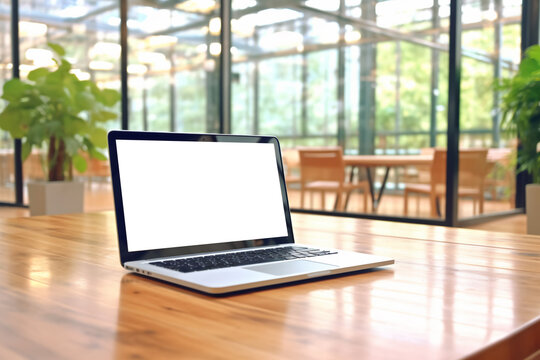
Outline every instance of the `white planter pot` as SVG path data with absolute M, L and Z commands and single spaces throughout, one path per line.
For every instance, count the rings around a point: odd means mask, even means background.
M 28 189 L 30 212 L 30 216 L 43 215 L 48 215 L 70 213 L 82 213 L 84 202 L 84 182 L 62 181 L 49 182 L 43 181 L 41 182 L 34 182 L 28 183 Z
M 540 184 L 527 184 L 526 187 L 526 203 L 527 225 L 527 233 L 534 235 L 540 235 Z

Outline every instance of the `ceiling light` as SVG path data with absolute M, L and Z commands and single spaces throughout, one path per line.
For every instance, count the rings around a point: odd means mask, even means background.
M 35 65 L 37 67 L 53 67 L 57 64 L 56 63 L 52 58 L 43 58 L 39 59 L 34 59 L 33 61 L 33 65 Z
M 47 32 L 47 25 L 45 24 L 34 22 L 24 21 L 20 21 L 19 24 L 19 35 L 22 37 L 34 37 L 45 36 Z
M 175 8 L 188 12 L 196 12 L 209 13 L 216 8 L 216 2 L 213 0 L 188 0 L 183 2 L 176 5 Z
M 130 64 L 132 65 L 128 65 L 127 70 L 128 73 L 134 75 L 141 75 L 145 74 L 148 70 L 147 66 L 146 66 L 142 64 Z
M 168 60 L 163 60 L 165 61 L 153 63 L 152 66 L 152 70 L 157 71 L 166 71 L 170 70 L 172 66 L 170 61 Z
M 89 62 L 89 68 L 93 70 L 98 70 L 105 71 L 112 70 L 114 67 L 113 63 L 106 61 L 102 61 L 94 60 Z
M 177 37 L 168 35 L 159 35 L 155 36 L 151 36 L 145 39 L 149 47 L 154 47 L 152 48 L 167 46 L 176 44 L 178 41 Z
M 80 81 L 90 80 L 91 76 L 90 73 L 83 71 L 79 69 L 73 69 L 69 72 L 75 75 Z
M 154 64 L 161 63 L 167 61 L 166 57 L 163 53 L 155 52 L 150 52 L 142 51 L 137 54 L 137 58 L 139 62 L 146 64 Z
M 242 37 L 250 37 L 253 35 L 255 28 L 254 24 L 250 21 L 244 17 L 243 17 L 239 19 L 232 19 L 231 22 L 231 31 L 236 35 Z
M 104 42 L 98 42 L 90 48 L 89 53 L 90 58 L 95 58 L 101 56 L 105 56 L 115 58 L 115 59 L 120 58 L 121 52 L 121 47 L 118 43 Z
M 345 42 L 350 43 L 356 42 L 360 40 L 361 38 L 361 34 L 359 31 L 355 30 L 353 31 L 349 31 L 345 33 L 344 38 Z
M 260 46 L 265 49 L 271 50 L 275 50 L 294 49 L 303 43 L 303 38 L 302 34 L 296 32 L 290 31 L 280 31 L 273 33 L 269 34 L 260 40 Z
M 220 55 L 221 51 L 221 44 L 216 42 L 214 42 L 210 44 L 209 49 L 209 53 L 214 56 L 216 56 Z
M 26 59 L 34 61 L 38 60 L 47 59 L 52 60 L 53 56 L 53 52 L 47 49 L 31 48 L 30 48 L 25 51 L 25 55 Z
M 215 17 L 209 20 L 209 30 L 211 35 L 219 35 L 221 30 L 221 20 L 219 17 Z

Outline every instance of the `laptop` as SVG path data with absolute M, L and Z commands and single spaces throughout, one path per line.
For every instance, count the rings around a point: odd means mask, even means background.
M 124 131 L 110 131 L 108 135 L 110 162 L 121 265 L 127 270 L 211 294 L 220 294 L 361 270 L 393 264 L 394 260 L 388 257 L 315 247 L 296 243 L 294 238 L 279 142 L 276 137 L 262 136 Z

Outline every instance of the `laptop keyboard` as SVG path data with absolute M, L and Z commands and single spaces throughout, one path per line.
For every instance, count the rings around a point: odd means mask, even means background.
M 338 253 L 327 250 L 322 250 L 310 248 L 293 246 L 247 251 L 213 255 L 152 262 L 150 264 L 185 273 L 199 271 L 237 266 L 263 263 L 277 261 L 289 260 L 335 254 Z

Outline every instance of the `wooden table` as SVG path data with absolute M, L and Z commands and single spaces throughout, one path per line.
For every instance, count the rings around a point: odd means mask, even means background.
M 0 359 L 7 359 L 86 359 L 136 358 L 143 359 L 284 359 L 453 359 L 465 356 L 484 348 L 486 358 L 522 358 L 540 348 L 540 237 L 346 218 L 292 214 L 297 241 L 390 256 L 396 259 L 395 265 L 373 271 L 216 298 L 125 272 L 119 265 L 113 212 L 0 220 Z
M 395 167 L 422 166 L 430 166 L 433 160 L 433 155 L 428 155 L 419 154 L 417 155 L 344 155 L 344 161 L 346 166 L 355 167 L 364 167 L 366 170 L 372 202 L 372 208 L 375 213 L 384 191 L 390 170 L 390 168 Z M 495 163 L 507 164 L 509 156 L 512 150 L 508 148 L 488 148 L 487 161 L 489 166 L 488 173 L 492 170 Z M 374 174 L 372 174 L 371 169 L 377 167 L 385 167 L 384 177 L 378 192 L 375 195 L 374 184 Z M 352 177 L 353 172 L 350 173 Z
M 389 173 L 391 167 L 396 167 L 417 166 L 421 165 L 430 166 L 433 160 L 433 155 L 344 155 L 344 161 L 346 166 L 355 167 L 365 167 L 369 185 L 373 211 L 376 212 L 386 185 Z M 374 176 L 371 172 L 372 167 L 385 167 L 385 174 L 377 195 L 375 195 L 374 184 Z M 351 171 L 351 178 L 354 172 Z M 346 204 L 348 199 L 347 197 Z

